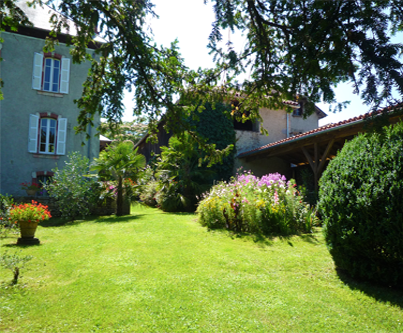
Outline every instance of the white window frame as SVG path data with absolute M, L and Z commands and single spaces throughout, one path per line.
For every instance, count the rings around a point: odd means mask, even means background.
M 60 83 L 61 61 L 58 59 L 47 57 L 44 58 L 43 73 L 43 91 L 54 92 L 59 92 L 60 84 Z M 56 79 L 55 81 L 54 75 L 55 77 L 54 73 L 56 66 L 59 72 Z M 47 82 L 45 81 L 46 75 L 49 70 L 49 81 Z M 46 84 L 50 84 L 49 85 L 48 89 L 44 88 Z M 50 66 L 45 65 L 49 60 L 50 62 Z M 52 90 L 56 84 L 56 90 Z M 58 62 L 57 67 L 56 62 Z
M 70 63 L 70 59 L 65 57 L 59 59 L 55 57 L 46 57 L 41 53 L 34 53 L 33 71 L 32 82 L 32 89 L 54 93 L 68 94 L 69 92 Z M 51 59 L 49 90 L 44 90 L 44 80 L 46 68 L 45 64 L 47 59 Z M 57 91 L 53 91 L 54 77 L 53 79 L 54 69 L 54 65 L 55 61 L 59 61 L 59 72 L 57 86 Z
M 56 119 L 44 117 L 40 119 L 39 138 L 39 153 L 46 154 L 55 154 L 57 141 L 57 127 L 58 123 Z M 54 122 L 54 136 L 53 151 L 50 151 L 50 147 L 51 145 L 50 141 L 51 131 L 50 132 L 52 122 Z M 47 122 L 46 123 L 46 131 L 45 140 L 43 143 L 42 139 L 42 135 L 43 121 Z M 41 145 L 45 145 L 45 149 L 41 151 Z
M 40 114 L 30 114 L 29 123 L 28 148 L 28 152 L 33 153 L 45 154 L 50 155 L 66 155 L 67 122 L 67 118 L 63 118 L 59 116 L 57 119 L 47 116 L 40 117 Z M 55 147 L 54 152 L 49 152 L 49 132 L 47 130 L 46 151 L 40 151 L 40 134 L 41 120 L 45 118 L 52 119 L 56 121 L 55 140 Z

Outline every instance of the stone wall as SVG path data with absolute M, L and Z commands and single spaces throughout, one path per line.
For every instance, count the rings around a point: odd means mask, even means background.
M 60 217 L 61 215 L 58 204 L 54 198 L 50 197 L 40 197 L 24 196 L 22 197 L 15 197 L 14 202 L 18 204 L 21 203 L 31 203 L 33 200 L 37 202 L 47 206 L 53 218 L 54 217 Z M 107 215 L 111 215 L 115 214 L 116 208 L 116 204 L 114 200 L 109 198 L 102 202 L 101 202 L 95 207 L 91 211 L 91 215 L 102 216 Z

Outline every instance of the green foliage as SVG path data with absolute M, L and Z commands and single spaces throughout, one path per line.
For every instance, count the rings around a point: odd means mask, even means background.
M 68 159 L 65 163 L 64 167 L 60 170 L 57 167 L 53 169 L 54 175 L 52 178 L 52 182 L 44 185 L 44 189 L 48 192 L 50 196 L 56 198 L 62 217 L 73 221 L 79 217 L 82 218 L 90 214 L 91 207 L 96 203 L 99 197 L 99 185 L 94 179 L 86 177 L 88 173 L 89 161 L 85 156 L 81 156 L 78 152 L 73 152 L 68 155 Z
M 139 175 L 138 179 L 139 189 L 139 197 L 141 202 L 150 207 L 155 207 L 157 204 L 156 198 L 158 183 L 155 176 L 155 169 L 149 164 Z
M 193 211 L 196 209 L 197 197 L 209 188 L 214 172 L 205 167 L 198 166 L 202 158 L 201 152 L 197 147 L 197 143 L 189 133 L 184 132 L 181 139 L 175 136 L 170 138 L 168 147 L 161 147 L 162 151 L 157 165 L 158 191 L 156 197 L 158 205 L 165 211 Z
M 18 226 L 11 220 L 10 213 L 14 203 L 14 200 L 12 196 L 6 195 L 1 195 L 0 193 L 0 237 L 6 237 L 9 232 L 16 232 L 18 228 L 17 229 Z
M 140 194 L 140 198 L 141 202 L 145 204 L 146 206 L 153 207 L 157 206 L 157 202 L 156 197 L 158 190 L 157 191 L 158 183 L 159 182 L 153 181 L 152 181 L 148 183 L 149 184 L 143 186 Z
M 8 254 L 8 251 L 5 251 L 0 257 L 0 264 L 3 268 L 11 270 L 13 274 L 13 277 L 12 284 L 17 284 L 20 276 L 21 270 L 25 267 L 26 263 L 32 259 L 33 257 L 29 255 L 27 256 L 21 256 L 16 252 L 13 254 Z
M 337 266 L 347 271 L 351 276 L 390 285 L 403 286 L 403 207 L 402 203 L 403 191 L 403 122 L 392 127 L 385 127 L 383 133 L 374 133 L 370 135 L 360 135 L 350 142 L 346 143 L 335 159 L 331 161 L 320 181 L 320 188 L 318 208 L 323 218 L 326 242 Z
M 390 39 L 394 34 L 403 30 L 402 0 L 396 0 L 385 2 L 361 0 L 357 1 L 266 1 L 235 1 L 230 4 L 216 0 L 214 8 L 216 17 L 210 37 L 210 49 L 216 57 L 217 62 L 226 65 L 229 73 L 235 75 L 243 73 L 246 67 L 251 68 L 250 79 L 243 82 L 242 91 L 246 94 L 261 95 L 271 91 L 274 98 L 266 103 L 280 105 L 282 99 L 294 99 L 296 95 L 306 96 L 310 102 L 319 102 L 323 100 L 330 103 L 335 103 L 334 87 L 340 82 L 351 81 L 357 93 L 361 91 L 361 98 L 376 109 L 382 102 L 395 104 L 391 87 L 396 87 L 400 95 L 403 96 L 403 82 L 401 54 L 403 45 Z M 222 48 L 222 32 L 226 33 L 227 29 L 239 30 L 247 34 L 247 42 L 244 49 L 237 54 L 231 46 Z M 312 103 L 307 103 L 307 110 L 314 112 Z M 343 108 L 344 102 L 338 105 Z
M 350 81 L 365 103 L 375 109 L 382 104 L 396 104 L 391 92 L 403 95 L 403 80 L 401 55 L 403 44 L 392 42 L 391 37 L 403 30 L 402 0 L 380 1 L 371 0 L 345 1 L 230 1 L 212 0 L 216 18 L 210 35 L 209 47 L 216 63 L 216 68 L 192 71 L 187 68 L 180 54 L 177 41 L 173 42 L 168 48 L 156 45 L 146 19 L 154 14 L 152 1 L 110 0 L 91 1 L 49 0 L 58 12 L 52 18 L 53 30 L 44 47 L 48 51 L 52 50 L 63 27 L 67 24 L 66 18 L 70 18 L 77 28 L 77 35 L 70 38 L 71 52 L 74 63 L 92 61 L 89 76 L 83 85 L 83 95 L 76 101 L 80 111 L 77 130 L 84 132 L 88 124 L 93 125 L 94 115 L 100 114 L 111 122 L 120 120 L 125 109 L 122 103 L 124 88 L 133 88 L 134 114 L 138 116 L 146 115 L 150 130 L 156 129 L 156 123 L 165 111 L 166 127 L 176 134 L 192 130 L 186 119 L 206 102 L 226 102 L 237 94 L 239 102 L 238 110 L 250 112 L 251 119 L 260 119 L 259 108 L 283 109 L 283 100 L 293 100 L 298 96 L 303 96 L 306 114 L 315 112 L 313 103 L 321 101 L 336 103 L 333 89 L 338 83 Z M 1 29 L 9 28 L 13 31 L 18 30 L 18 25 L 27 23 L 27 18 L 14 0 L 0 1 L 0 7 L 2 14 Z M 238 53 L 230 42 L 223 43 L 222 31 L 238 30 L 246 36 L 245 48 Z M 193 133 L 197 141 L 213 162 L 219 161 L 226 154 Z M 95 45 L 95 57 L 93 56 L 94 42 L 94 31 L 99 31 L 104 43 Z M 250 75 L 241 83 L 239 78 L 247 69 Z M 178 95 L 183 103 L 176 103 Z
M 143 123 L 135 121 L 130 121 L 119 123 L 115 123 L 102 122 L 99 129 L 100 133 L 106 137 L 111 140 L 115 140 L 120 142 L 130 140 L 135 144 L 144 136 L 147 131 L 147 125 Z
M 99 158 L 94 159 L 91 169 L 100 172 L 101 176 L 109 180 L 117 180 L 117 208 L 116 215 L 120 216 L 123 215 L 123 206 L 125 185 L 125 179 L 135 180 L 139 169 L 144 168 L 145 164 L 145 157 L 142 155 L 137 153 L 138 148 L 134 149 L 134 144 L 130 141 L 125 141 L 112 145 L 108 146 L 105 150 L 101 152 Z M 131 181 L 126 189 L 132 191 Z M 127 191 L 127 199 L 132 195 Z
M 213 105 L 210 103 L 206 103 L 199 114 L 196 113 L 194 117 L 191 121 L 191 124 L 195 127 L 195 131 L 202 137 L 207 139 L 207 144 L 215 144 L 216 149 L 222 150 L 229 146 L 235 146 L 236 137 L 232 118 L 229 116 L 232 108 L 228 105 L 223 103 L 217 103 Z M 216 173 L 215 178 L 217 180 L 229 180 L 233 173 L 235 150 L 233 149 L 228 155 L 224 157 L 222 161 L 213 165 L 210 169 Z M 200 155 L 205 155 L 201 152 L 200 150 Z
M 212 229 L 219 228 L 224 228 L 238 232 L 244 232 L 286 235 L 295 234 L 301 232 L 311 232 L 313 227 L 317 222 L 315 211 L 302 201 L 302 198 L 295 189 L 295 182 L 291 181 L 286 183 L 285 177 L 278 174 L 271 174 L 258 178 L 248 172 L 232 179 L 229 183 L 223 182 L 215 185 L 200 203 L 197 209 L 200 223 Z

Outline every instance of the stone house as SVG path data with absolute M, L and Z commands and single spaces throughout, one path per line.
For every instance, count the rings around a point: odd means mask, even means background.
M 48 7 L 30 8 L 21 0 L 17 4 L 24 10 L 34 27 L 21 26 L 17 31 L 0 32 L 4 41 L 1 45 L 0 75 L 4 83 L 3 91 L 4 100 L 0 101 L 0 193 L 21 196 L 26 194 L 19 185 L 23 182 L 33 182 L 46 181 L 52 174 L 54 167 L 62 168 L 69 152 L 77 151 L 91 160 L 99 155 L 100 144 L 95 129 L 89 127 L 87 131 L 90 137 L 87 141 L 85 137 L 86 133 L 75 135 L 74 128 L 77 124 L 78 108 L 73 101 L 81 96 L 83 83 L 86 78 L 91 63 L 73 64 L 70 49 L 65 43 L 67 35 L 58 36 L 60 42 L 51 53 L 43 53 L 45 39 L 51 29 L 49 20 L 52 10 Z M 96 118 L 95 125 L 100 121 Z
M 234 123 L 234 127 L 236 134 L 236 152 L 238 156 L 244 152 L 248 151 L 285 139 L 290 138 L 305 132 L 319 128 L 319 120 L 327 116 L 324 112 L 315 106 L 315 112 L 309 116 L 305 117 L 303 103 L 299 103 L 291 101 L 284 101 L 284 103 L 292 107 L 294 112 L 288 113 L 285 109 L 281 110 L 272 110 L 265 108 L 259 110 L 263 123 L 253 123 L 250 121 L 243 123 Z M 279 159 L 274 158 L 269 161 L 257 164 L 242 160 L 237 157 L 235 160 L 235 170 L 242 166 L 245 170 L 251 170 L 255 175 L 260 176 L 269 173 L 278 172 L 287 173 L 284 171 L 289 169 L 289 164 Z M 260 134 L 260 128 L 262 127 L 268 131 L 268 135 Z
M 303 103 L 289 101 L 285 101 L 284 104 L 292 107 L 293 113 L 288 113 L 285 106 L 283 110 L 272 110 L 263 108 L 259 111 L 263 121 L 260 123 L 249 120 L 243 123 L 234 121 L 234 128 L 236 135 L 236 155 L 240 155 L 244 152 L 259 148 L 268 144 L 292 137 L 319 127 L 319 120 L 327 116 L 323 111 L 316 107 L 314 113 L 309 116 L 305 117 Z M 253 171 L 253 173 L 259 176 L 272 172 L 285 172 L 289 170 L 289 164 L 281 159 L 273 158 L 267 163 L 249 163 L 249 161 L 235 157 L 234 174 L 241 165 L 245 169 Z M 164 129 L 164 121 L 162 120 L 158 125 L 158 143 L 147 142 L 148 135 L 146 134 L 135 146 L 139 148 L 138 152 L 146 156 L 147 161 L 151 158 L 152 152 L 160 154 L 160 146 L 167 145 L 170 135 Z M 265 135 L 260 132 L 261 127 L 267 130 L 269 134 Z

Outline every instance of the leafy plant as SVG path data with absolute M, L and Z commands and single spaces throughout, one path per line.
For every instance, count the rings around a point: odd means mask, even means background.
M 197 148 L 196 143 L 188 132 L 184 132 L 181 138 L 174 136 L 170 138 L 168 147 L 161 147 L 162 151 L 157 165 L 158 185 L 158 192 L 156 196 L 157 201 L 162 210 L 167 211 L 193 211 L 196 209 L 197 197 L 210 187 L 213 171 L 199 165 L 201 157 L 201 153 Z
M 79 217 L 84 217 L 90 214 L 91 207 L 99 200 L 99 186 L 96 180 L 86 176 L 88 172 L 89 159 L 84 156 L 82 156 L 77 152 L 73 152 L 68 155 L 68 159 L 65 163 L 63 169 L 56 168 L 52 170 L 54 174 L 50 183 L 44 185 L 44 189 L 48 192 L 50 196 L 55 198 L 58 204 L 62 217 L 73 221 L 74 220 Z
M 313 227 L 317 222 L 314 211 L 305 203 L 295 187 L 295 182 L 291 180 L 287 183 L 284 176 L 278 174 L 271 174 L 258 178 L 248 172 L 232 178 L 230 182 L 222 182 L 214 186 L 199 204 L 197 211 L 200 223 L 210 228 L 224 228 L 238 232 L 245 232 L 288 235 L 300 232 L 311 232 Z
M 358 136 L 351 141 L 345 144 L 343 148 L 331 162 L 321 178 L 318 208 L 323 219 L 325 238 L 331 254 L 337 267 L 346 271 L 353 277 L 369 280 L 388 285 L 403 286 L 403 207 L 402 203 L 403 191 L 403 122 L 391 127 L 385 127 L 382 133 L 376 133 Z
M 229 115 L 231 111 L 231 106 L 224 103 L 205 103 L 200 113 L 196 113 L 190 121 L 190 123 L 194 126 L 197 133 L 202 137 L 206 139 L 208 144 L 215 144 L 216 149 L 223 149 L 231 145 L 235 147 L 236 136 L 234 128 L 233 120 Z M 228 181 L 233 174 L 235 150 L 233 149 L 227 156 L 223 157 L 222 162 L 216 163 L 210 167 L 210 170 L 214 172 L 214 180 L 224 180 Z M 199 149 L 199 155 L 203 157 L 204 153 Z
M 30 256 L 22 256 L 22 257 L 17 254 L 17 252 L 13 254 L 8 254 L 8 250 L 0 256 L 0 265 L 6 269 L 12 270 L 13 276 L 12 284 L 17 284 L 20 276 L 21 270 L 25 267 L 26 263 L 32 259 L 33 257 L 29 255 Z
M 125 141 L 117 144 L 108 146 L 105 150 L 101 152 L 99 158 L 94 160 L 91 169 L 100 172 L 103 178 L 116 180 L 117 184 L 116 190 L 117 192 L 117 208 L 116 215 L 119 216 L 123 215 L 124 185 L 124 180 L 130 178 L 135 179 L 139 170 L 145 166 L 145 157 L 142 155 L 137 153 L 138 148 L 134 149 L 134 144 L 130 141 Z
M 10 211 L 12 208 L 14 204 L 14 200 L 12 196 L 4 195 L 0 195 L 0 237 L 4 237 L 10 232 L 16 231 L 18 229 L 17 228 L 16 224 L 12 220 L 10 216 Z

